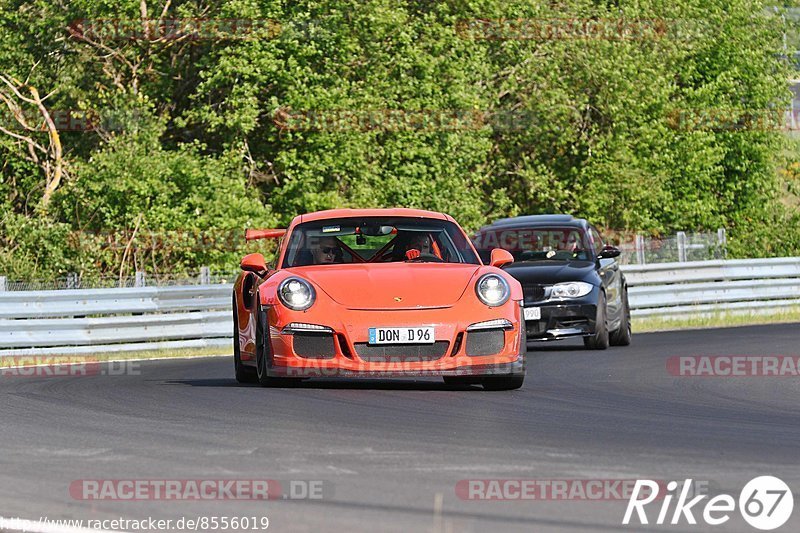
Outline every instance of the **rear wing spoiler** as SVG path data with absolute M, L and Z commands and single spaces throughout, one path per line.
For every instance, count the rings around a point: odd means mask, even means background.
M 287 230 L 285 229 L 246 229 L 245 234 L 245 240 L 249 241 L 261 239 L 273 239 L 282 237 L 286 234 Z

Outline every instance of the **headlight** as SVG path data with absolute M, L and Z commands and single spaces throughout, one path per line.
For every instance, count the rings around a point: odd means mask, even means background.
M 552 299 L 577 298 L 587 295 L 593 290 L 593 285 L 585 282 L 569 282 L 565 283 L 560 283 L 552 286 L 550 297 Z
M 476 293 L 479 299 L 485 304 L 491 306 L 499 306 L 505 303 L 510 298 L 510 289 L 508 284 L 504 278 L 495 274 L 487 274 L 478 279 L 476 286 Z
M 290 309 L 300 311 L 308 309 L 315 302 L 315 292 L 312 286 L 306 281 L 300 278 L 294 277 L 290 277 L 280 283 L 278 290 L 278 297 L 283 304 Z

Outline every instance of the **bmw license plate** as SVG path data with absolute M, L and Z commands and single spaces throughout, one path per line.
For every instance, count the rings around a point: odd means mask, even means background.
M 524 309 L 524 320 L 541 320 L 541 307 L 528 307 Z
M 435 342 L 434 327 L 419 327 L 383 328 L 376 327 L 374 328 L 369 328 L 369 344 L 431 344 Z

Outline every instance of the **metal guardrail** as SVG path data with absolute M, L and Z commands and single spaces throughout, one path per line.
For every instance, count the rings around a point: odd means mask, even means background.
M 93 353 L 216 346 L 229 348 L 231 343 L 231 284 L 199 286 L 0 292 L 0 356 Z M 755 314 L 796 307 L 800 308 L 800 258 L 779 258 L 621 266 L 628 282 L 632 315 L 636 317 L 654 316 L 672 318 L 722 313 L 735 314 Z
M 632 316 L 640 317 L 653 316 L 672 318 L 692 316 L 704 316 L 721 313 L 730 314 L 762 314 L 800 306 L 800 258 L 775 258 L 769 259 L 720 260 L 690 263 L 666 263 L 650 265 L 631 265 L 622 267 L 628 283 Z
M 80 316 L 140 313 L 157 313 L 181 311 L 205 311 L 217 309 L 230 309 L 232 285 L 228 284 L 202 286 L 123 288 L 0 292 L 0 319 L 7 318 L 19 319 L 24 318 L 73 317 Z
M 18 347 L 42 347 L 74 345 L 112 344 L 118 342 L 134 343 L 155 340 L 175 340 L 230 336 L 232 329 L 230 311 L 175 313 L 133 316 L 107 316 L 95 318 L 67 318 L 27 320 L 24 328 L 20 328 L 20 321 L 0 321 L 0 348 Z
M 216 285 L 176 287 L 158 287 L 0 292 L 0 355 L 64 354 L 190 348 L 225 345 L 230 347 L 232 326 L 230 309 L 232 285 Z

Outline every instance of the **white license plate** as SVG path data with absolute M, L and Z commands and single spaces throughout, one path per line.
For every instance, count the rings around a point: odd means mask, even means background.
M 541 319 L 541 307 L 529 307 L 524 309 L 524 320 L 537 320 Z
M 412 327 L 390 328 L 376 328 L 369 328 L 369 344 L 431 344 L 435 342 L 434 327 Z

